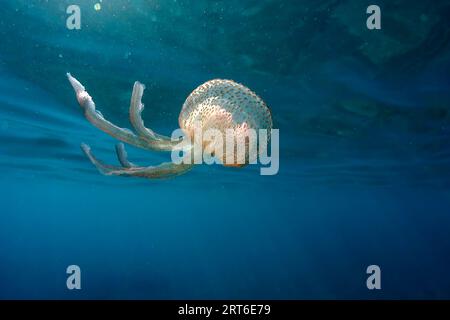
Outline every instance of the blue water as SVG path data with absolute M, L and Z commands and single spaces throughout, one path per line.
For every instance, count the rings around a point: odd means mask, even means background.
M 0 298 L 123 299 L 211 299 L 450 298 L 450 48 L 449 1 L 377 1 L 382 11 L 382 30 L 369 31 L 366 27 L 366 7 L 374 1 L 315 1 L 235 0 L 223 1 L 102 0 L 100 10 L 94 10 L 95 1 L 52 1 L 4 0 L 0 9 L 0 162 L 4 169 L 0 177 Z M 114 139 L 88 124 L 64 75 L 68 71 L 81 80 L 107 119 L 123 127 L 128 127 L 128 105 L 134 80 L 146 83 L 144 121 L 157 132 L 169 135 L 178 125 L 177 119 L 183 102 L 192 90 L 209 79 L 224 78 L 241 82 L 259 94 L 271 108 L 275 127 L 280 129 L 280 170 L 276 176 L 260 176 L 257 165 L 239 169 L 202 165 L 177 178 L 162 180 L 102 176 L 85 157 L 78 146 L 86 141 L 99 158 L 115 165 Z M 144 151 L 128 146 L 129 160 L 146 166 L 170 160 L 170 154 Z M 366 267 L 373 264 L 380 265 L 382 290 L 366 289 Z M 66 29 L 66 7 L 78 3 L 82 12 L 80 30 Z M 66 267 L 75 264 L 81 267 L 81 290 L 66 289 Z

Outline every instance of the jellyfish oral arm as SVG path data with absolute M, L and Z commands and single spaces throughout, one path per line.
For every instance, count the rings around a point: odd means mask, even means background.
M 173 141 L 169 138 L 155 133 L 152 130 L 145 128 L 141 115 L 143 108 L 141 100 L 145 86 L 136 81 L 133 90 L 130 106 L 130 120 L 138 135 L 125 128 L 121 128 L 106 120 L 99 111 L 97 111 L 93 100 L 79 81 L 68 73 L 67 76 L 75 92 L 79 104 L 84 111 L 85 115 L 89 122 L 99 129 L 119 140 L 137 147 L 150 150 L 165 151 L 169 151 L 177 147 L 179 141 Z M 176 164 L 168 162 L 155 166 L 144 167 L 135 165 L 128 161 L 126 152 L 123 144 L 116 145 L 116 152 L 121 166 L 116 166 L 104 164 L 93 155 L 89 146 L 83 143 L 81 147 L 85 154 L 101 173 L 108 175 L 114 175 L 133 176 L 149 178 L 163 178 L 182 174 L 191 169 L 193 165 L 185 164 Z
M 95 104 L 92 98 L 85 89 L 85 87 L 75 78 L 68 72 L 67 77 L 75 92 L 79 104 L 84 110 L 85 116 L 89 122 L 99 129 L 119 140 L 137 147 L 149 150 L 166 151 L 170 151 L 179 141 L 173 141 L 169 138 L 155 133 L 149 129 L 145 128 L 141 115 L 143 108 L 141 101 L 142 94 L 145 87 L 138 82 L 135 83 L 130 105 L 130 119 L 133 126 L 139 134 L 137 135 L 125 128 L 121 128 L 106 120 L 100 112 L 96 110 Z
M 136 166 L 132 163 L 128 161 L 128 158 L 127 153 L 125 149 L 125 147 L 123 143 L 120 143 L 116 144 L 116 151 L 118 159 L 120 163 L 124 168 L 129 168 L 134 167 Z
M 141 101 L 145 87 L 144 85 L 136 81 L 134 85 L 130 105 L 130 121 L 135 130 L 139 137 L 147 142 L 149 147 L 154 150 L 163 151 L 172 151 L 174 147 L 178 144 L 178 141 L 172 141 L 171 138 L 156 133 L 150 129 L 145 127 L 141 114 L 144 108 L 144 106 Z
M 117 126 L 106 120 L 100 112 L 96 110 L 96 107 L 94 102 L 90 95 L 87 93 L 83 85 L 69 73 L 67 75 L 68 79 L 72 86 L 74 90 L 79 104 L 84 111 L 86 117 L 89 122 L 99 129 L 107 133 L 117 139 L 140 148 L 149 149 L 145 140 L 141 139 L 129 130 Z
M 128 161 L 123 144 L 116 147 L 117 155 L 123 167 L 105 164 L 94 156 L 89 146 L 83 143 L 81 147 L 83 151 L 90 160 L 102 174 L 106 175 L 129 176 L 157 179 L 158 178 L 167 178 L 183 174 L 190 170 L 194 166 L 189 164 L 175 164 L 171 162 L 165 162 L 155 166 L 146 166 L 148 167 L 137 166 Z

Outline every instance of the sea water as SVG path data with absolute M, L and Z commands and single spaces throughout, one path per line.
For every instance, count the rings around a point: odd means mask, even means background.
M 366 28 L 368 1 L 278 1 L 274 0 L 178 1 L 48 1 L 4 0 L 0 9 L 0 182 L 0 298 L 40 299 L 200 299 L 450 298 L 450 108 L 449 1 L 375 1 L 381 11 L 381 29 Z M 108 163 L 117 164 L 113 145 L 118 141 L 93 127 L 84 117 L 65 75 L 69 71 L 84 84 L 105 118 L 122 127 L 129 127 L 128 111 L 132 85 L 137 79 L 146 85 L 143 116 L 146 126 L 166 136 L 178 127 L 178 116 L 185 98 L 199 85 L 214 78 L 231 79 L 244 84 L 260 95 L 271 109 L 274 127 L 280 130 L 279 173 L 261 177 L 258 165 L 230 169 L 215 165 L 200 165 L 184 175 L 172 179 L 156 180 L 101 175 L 82 153 L 80 143 L 87 142 L 98 157 Z M 170 161 L 170 154 L 127 147 L 130 161 L 145 166 Z M 367 267 L 377 265 L 381 271 L 381 289 L 367 289 Z M 80 289 L 67 289 L 67 267 L 77 265 L 81 271 Z M 81 15 L 79 28 L 67 28 L 68 6 L 77 5 Z

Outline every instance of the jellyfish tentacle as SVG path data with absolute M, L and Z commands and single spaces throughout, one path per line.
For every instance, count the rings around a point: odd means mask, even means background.
M 183 174 L 190 170 L 194 166 L 191 164 L 180 164 L 178 165 L 171 162 L 166 162 L 159 164 L 161 165 L 144 167 L 139 166 L 135 166 L 127 168 L 116 166 L 109 165 L 104 163 L 96 158 L 91 151 L 91 149 L 88 145 L 83 143 L 81 146 L 82 149 L 86 155 L 102 174 L 107 175 L 133 176 L 147 178 L 166 178 L 175 176 Z
M 77 99 L 80 105 L 84 110 L 85 116 L 89 122 L 99 129 L 122 141 L 140 148 L 152 150 L 153 148 L 149 147 L 147 141 L 134 134 L 134 133 L 127 129 L 118 127 L 104 118 L 100 112 L 96 110 L 95 104 L 92 98 L 86 91 L 83 85 L 69 73 L 67 73 L 67 77 L 73 88 L 76 94 Z
M 154 131 L 146 127 L 142 118 L 142 112 L 144 109 L 144 104 L 142 103 L 142 99 L 143 93 L 145 89 L 145 85 L 144 85 L 139 82 L 137 80 L 134 84 L 131 98 L 130 107 L 130 121 L 136 132 L 137 132 L 138 136 L 147 141 L 149 148 L 160 151 L 171 151 L 180 141 L 172 141 L 171 138 L 166 136 L 155 133 Z
M 120 143 L 116 144 L 116 151 L 118 159 L 121 164 L 124 168 L 128 168 L 135 167 L 137 166 L 129 161 L 128 160 L 128 156 L 123 143 Z

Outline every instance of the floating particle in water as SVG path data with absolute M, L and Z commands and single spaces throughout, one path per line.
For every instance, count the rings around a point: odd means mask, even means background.
M 94 6 L 94 9 L 97 11 L 101 10 L 101 4 L 100 3 L 96 3 Z

